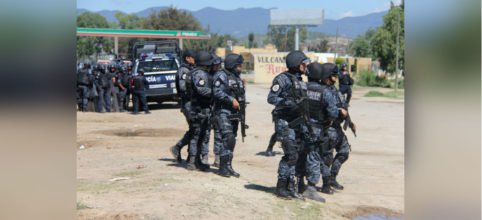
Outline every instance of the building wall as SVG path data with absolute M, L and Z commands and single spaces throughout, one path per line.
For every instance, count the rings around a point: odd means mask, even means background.
M 286 52 L 278 52 L 274 53 L 252 53 L 252 60 L 250 62 L 254 64 L 254 76 L 253 83 L 271 83 L 274 77 L 280 73 L 287 70 L 285 60 L 285 58 L 288 53 Z M 317 60 L 317 56 L 313 53 L 305 53 L 311 60 Z

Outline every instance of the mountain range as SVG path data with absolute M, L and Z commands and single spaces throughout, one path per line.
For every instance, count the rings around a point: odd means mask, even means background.
M 269 13 L 270 9 L 260 8 L 240 8 L 233 10 L 223 10 L 211 7 L 207 7 L 196 11 L 190 11 L 195 18 L 201 23 L 204 28 L 209 28 L 210 32 L 214 33 L 227 34 L 237 37 L 245 37 L 251 32 L 258 34 L 265 34 L 268 29 L 269 21 L 270 17 Z M 335 35 L 338 27 L 339 35 L 350 38 L 354 38 L 359 35 L 364 33 L 369 29 L 375 29 L 383 24 L 383 17 L 388 11 L 384 11 L 355 17 L 346 17 L 339 19 L 325 19 L 323 24 L 317 27 L 310 27 L 308 31 L 324 33 L 330 35 Z M 118 22 L 114 15 L 118 12 L 124 12 L 116 10 L 103 10 L 95 12 L 105 17 L 108 22 Z M 142 17 L 146 17 L 151 13 L 168 7 L 152 7 L 132 14 Z M 77 9 L 77 16 L 90 10 L 84 9 Z

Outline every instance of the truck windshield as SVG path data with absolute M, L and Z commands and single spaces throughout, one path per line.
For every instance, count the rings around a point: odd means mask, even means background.
M 152 61 L 143 61 L 139 62 L 138 69 L 142 69 L 141 68 L 147 73 L 148 72 L 169 71 L 172 70 L 178 70 L 175 60 L 154 60 Z

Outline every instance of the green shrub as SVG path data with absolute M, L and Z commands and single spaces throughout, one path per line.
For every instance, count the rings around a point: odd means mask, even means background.
M 335 63 L 338 67 L 339 66 L 343 63 L 347 61 L 346 60 L 345 58 L 338 57 L 337 59 L 336 57 Z
M 361 71 L 356 81 L 356 84 L 360 86 L 379 87 L 390 88 L 390 82 L 384 77 L 380 77 L 376 75 L 373 71 L 369 70 L 363 70 L 365 71 Z

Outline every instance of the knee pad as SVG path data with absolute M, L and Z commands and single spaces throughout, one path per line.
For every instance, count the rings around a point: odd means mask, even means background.
M 291 166 L 295 166 L 297 164 L 298 158 L 298 154 L 296 153 L 292 153 L 294 154 L 288 154 L 287 157 L 287 164 Z
M 323 155 L 323 161 L 325 165 L 330 166 L 333 164 L 333 155 L 331 154 L 327 154 Z
M 340 162 L 341 163 L 343 163 L 348 159 L 349 155 L 348 153 L 337 153 L 334 160 L 336 160 Z

